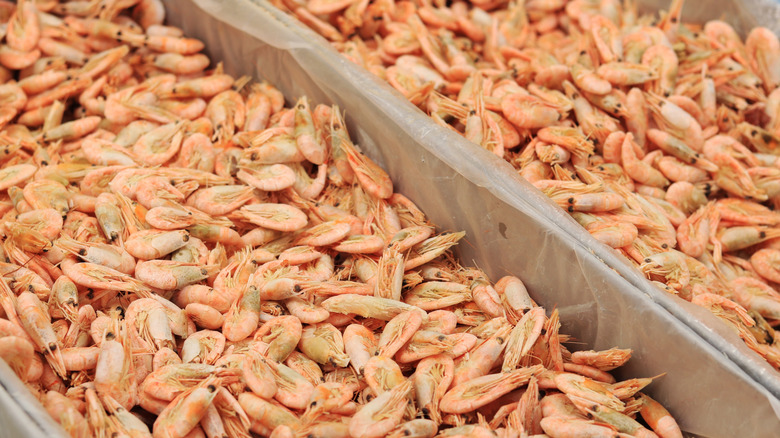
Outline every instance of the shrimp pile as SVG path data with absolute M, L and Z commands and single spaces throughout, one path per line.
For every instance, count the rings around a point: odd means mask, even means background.
M 276 0 L 275 5 L 290 12 L 329 39 L 346 57 L 384 79 L 439 123 L 510 162 L 522 176 L 568 212 L 597 239 L 625 256 L 662 289 L 708 308 L 730 324 L 747 345 L 780 370 L 780 346 L 774 331 L 780 320 L 780 214 L 773 211 L 780 203 L 780 41 L 768 28 L 752 29 L 744 42 L 727 22 L 711 21 L 703 25 L 681 23 L 682 0 L 672 0 L 669 12 L 656 16 L 638 16 L 634 2 L 584 0 L 472 1 L 308 1 Z
M 159 1 L 21 2 L 2 4 L 9 24 L 0 52 L 4 78 L 0 192 L 1 215 L 0 355 L 71 436 L 238 437 L 352 437 L 515 436 L 545 433 L 555 438 L 583 428 L 594 436 L 641 435 L 681 436 L 675 421 L 661 405 L 639 392 L 652 378 L 617 381 L 607 372 L 629 361 L 631 350 L 569 352 L 555 310 L 550 316 L 529 297 L 521 279 L 509 275 L 492 284 L 481 270 L 459 266 L 450 250 L 465 234 L 437 232 L 411 200 L 395 192 L 389 176 L 351 141 L 339 107 L 312 106 L 304 96 L 288 109 L 281 93 L 270 85 L 227 75 L 200 52 L 204 44 L 163 23 L 164 9 Z

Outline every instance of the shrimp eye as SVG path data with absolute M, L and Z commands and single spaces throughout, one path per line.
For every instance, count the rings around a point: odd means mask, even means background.
M 318 402 L 314 401 L 310 404 L 310 408 L 311 406 L 312 408 L 316 406 L 318 404 L 316 403 Z
M 54 351 L 55 350 L 57 349 L 57 344 L 55 342 L 51 342 L 48 346 L 50 350 Z
M 765 231 L 761 231 L 759 235 L 760 238 L 764 238 L 766 237 L 766 233 Z
M 669 248 L 668 247 L 668 244 L 665 243 L 660 246 L 665 249 Z
M 213 392 L 216 391 L 216 386 L 214 385 L 208 385 L 207 389 L 209 392 Z
M 201 274 L 204 275 L 208 275 L 208 271 L 204 268 L 205 269 L 201 269 Z
M 301 286 L 296 284 L 293 289 L 295 293 L 296 292 L 300 292 L 302 289 L 302 287 Z
M 502 337 L 497 337 L 496 339 L 499 345 L 503 344 L 504 342 L 504 338 Z
M 651 261 L 651 259 L 649 258 L 645 258 L 644 261 L 646 263 L 650 263 Z
M 115 337 L 114 333 L 112 332 L 107 332 L 105 335 L 106 340 L 113 340 Z
M 88 253 L 87 252 L 86 250 L 82 248 L 82 249 L 79 250 L 79 255 L 84 256 Z

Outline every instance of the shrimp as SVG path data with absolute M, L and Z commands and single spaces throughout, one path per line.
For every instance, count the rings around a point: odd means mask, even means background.
M 308 223 L 308 219 L 305 213 L 296 207 L 285 204 L 266 203 L 246 205 L 233 212 L 233 215 L 240 219 L 245 220 L 256 225 L 267 229 L 287 232 L 294 231 L 304 228 Z
M 567 436 L 571 434 L 586 434 L 591 437 L 598 438 L 614 437 L 616 433 L 613 427 L 604 426 L 600 423 L 593 421 L 583 420 L 553 416 L 541 418 L 541 426 L 545 433 L 551 436 Z
M 352 294 L 344 294 L 328 298 L 321 303 L 322 307 L 331 312 L 348 314 L 353 313 L 365 317 L 375 318 L 388 321 L 402 312 L 413 309 L 418 309 L 418 307 L 401 302 L 395 301 L 389 299 Z
M 75 323 L 78 317 L 78 310 L 79 306 L 78 299 L 78 291 L 75 284 L 66 276 L 62 275 L 56 280 L 52 286 L 48 304 L 50 314 L 55 318 L 62 317 L 66 319 L 71 323 Z
M 218 329 L 223 326 L 225 317 L 215 308 L 205 304 L 195 303 L 191 303 L 186 305 L 184 309 L 188 317 L 199 327 L 211 330 Z
M 305 96 L 300 98 L 295 106 L 295 129 L 294 134 L 296 142 L 301 152 L 307 160 L 317 165 L 321 165 L 325 162 L 326 154 L 326 146 L 321 138 L 320 132 L 315 129 L 308 100 Z
M 278 362 L 283 362 L 302 340 L 302 329 L 301 321 L 297 318 L 293 316 L 278 316 L 263 324 L 255 333 L 254 340 L 260 340 L 268 344 L 268 350 L 266 354 L 268 358 Z
M 12 166 L 4 167 L 0 172 L 0 190 L 5 190 L 13 186 L 17 185 L 33 176 L 37 169 L 37 167 L 31 164 L 17 164 Z
M 235 301 L 225 315 L 225 321 L 223 324 L 222 330 L 228 340 L 236 342 L 246 338 L 256 329 L 260 318 L 259 313 L 261 304 L 259 291 L 255 286 L 250 286 L 242 292 L 239 300 Z
M 490 374 L 473 379 L 455 386 L 445 393 L 441 400 L 440 409 L 444 412 L 457 414 L 468 412 L 482 406 L 527 383 L 531 376 L 537 375 L 544 369 L 540 364 L 531 367 L 518 369 L 506 373 Z
M 578 351 L 572 353 L 572 363 L 593 366 L 603 371 L 609 371 L 626 363 L 631 357 L 632 350 L 628 349 L 624 349 L 612 348 L 612 349 L 601 351 Z
M 16 218 L 17 223 L 27 227 L 40 233 L 44 237 L 50 240 L 55 240 L 62 230 L 63 222 L 62 214 L 53 208 L 45 208 L 32 210 L 19 214 Z
M 34 49 L 39 41 L 41 30 L 40 22 L 35 4 L 29 1 L 22 1 L 17 3 L 16 9 L 8 22 L 8 27 L 5 35 L 8 46 L 16 50 L 23 52 L 28 52 Z
M 46 393 L 43 404 L 47 412 L 73 437 L 85 437 L 89 436 L 89 425 L 83 414 L 79 410 L 75 401 L 66 396 L 55 391 L 50 391 Z
M 35 348 L 32 342 L 23 337 L 10 335 L 0 338 L 0 347 L 2 347 L 0 356 L 9 366 L 13 372 L 23 380 L 27 380 L 28 371 L 32 365 L 35 354 Z
M 176 290 L 208 278 L 209 274 L 209 268 L 201 267 L 197 264 L 176 262 L 171 260 L 148 260 L 146 261 L 140 261 L 136 264 L 135 275 L 138 280 L 149 286 L 165 290 Z
M 323 246 L 335 244 L 346 238 L 351 232 L 351 225 L 346 219 L 339 219 L 331 221 L 327 221 L 311 227 L 297 235 L 296 243 L 300 245 Z
M 65 259 L 61 265 L 64 274 L 68 276 L 74 283 L 87 287 L 98 289 L 104 289 L 120 291 L 124 290 L 134 292 L 142 296 L 147 295 L 150 291 L 146 285 L 140 281 L 128 275 L 117 270 L 89 262 L 77 263 L 72 259 Z
M 683 436 L 681 431 L 675 420 L 663 406 L 645 394 L 640 393 L 640 398 L 643 402 L 640 411 L 641 416 L 652 429 L 662 438 L 680 438 Z
M 257 167 L 240 167 L 236 175 L 237 178 L 249 185 L 263 191 L 280 191 L 285 189 L 294 185 L 296 181 L 296 173 L 288 165 L 282 164 L 272 164 L 270 165 L 264 165 Z
M 621 161 L 626 172 L 636 181 L 643 184 L 659 187 L 664 187 L 670 184 L 662 173 L 637 157 L 635 150 L 640 147 L 633 140 L 633 134 L 627 133 L 621 147 Z
M 392 357 L 421 327 L 423 320 L 422 313 L 414 311 L 407 311 L 396 316 L 387 323 L 378 340 L 377 345 L 378 350 L 377 354 L 381 356 Z
M 561 115 L 556 107 L 547 103 L 540 99 L 533 96 L 524 95 L 520 93 L 506 94 L 501 101 L 501 108 L 504 115 L 513 125 L 519 129 L 529 129 L 542 128 L 550 125 L 560 120 Z
M 153 432 L 155 436 L 168 437 L 183 437 L 197 426 L 206 413 L 221 387 L 221 380 L 215 376 L 205 380 L 198 385 L 181 393 L 160 413 L 153 425 Z
M 532 347 L 541 334 L 545 320 L 545 316 L 543 308 L 539 307 L 534 307 L 524 314 L 513 327 L 506 340 L 506 350 L 502 367 L 502 371 L 507 372 L 516 368 L 524 356 L 529 353 Z
M 23 328 L 30 338 L 35 346 L 36 350 L 44 353 L 44 356 L 51 367 L 60 377 L 64 376 L 66 371 L 61 351 L 60 344 L 57 339 L 50 321 L 50 317 L 45 311 L 46 308 L 34 293 L 28 292 L 22 292 L 16 300 L 16 312 Z M 3 282 L 2 288 L 5 289 L 2 293 L 11 294 L 11 292 Z
M 454 282 L 444 282 L 430 281 L 419 284 L 406 293 L 403 297 L 404 302 L 418 307 L 427 311 L 440 309 L 449 306 L 455 305 L 465 301 L 468 301 L 471 295 L 471 290 L 465 285 Z
M 465 233 L 438 233 L 415 203 L 398 193 L 372 144 L 352 142 L 340 108 L 310 105 L 311 97 L 295 96 L 289 109 L 280 90 L 232 76 L 200 52 L 204 45 L 174 27 L 162 26 L 165 10 L 160 0 L 27 2 L 0 5 L 0 33 L 13 33 L 0 48 L 0 128 L 0 182 L 4 263 L 0 267 L 9 281 L 0 285 L 1 343 L 14 345 L 4 351 L 34 390 L 67 392 L 87 435 L 149 435 L 149 428 L 127 411 L 137 404 L 157 418 L 145 419 L 157 436 L 433 436 L 443 423 L 442 435 L 539 434 L 538 388 L 554 389 L 559 371 L 574 371 L 605 381 L 615 380 L 599 369 L 618 365 L 611 357 L 591 360 L 563 349 L 557 312 L 547 319 L 518 278 L 509 276 L 493 285 L 481 270 L 460 267 L 450 251 Z M 710 197 L 763 195 L 774 203 L 780 190 L 772 170 L 778 107 L 750 62 L 771 59 L 773 46 L 747 50 L 725 36 L 711 42 L 678 25 L 680 1 L 657 27 L 639 27 L 630 6 L 535 0 L 504 6 L 485 1 L 445 3 L 327 1 L 285 7 L 335 40 L 344 54 L 387 80 L 438 121 L 509 160 L 598 237 L 631 254 L 654 279 L 667 279 L 683 297 L 728 313 L 744 331 L 768 342 L 750 346 L 774 361 L 773 330 L 756 311 L 771 315 L 773 296 L 760 284 L 736 278 L 757 271 L 745 260 L 737 271 L 735 258 L 769 248 L 770 241 L 747 251 L 733 250 L 739 227 L 773 230 L 773 215 L 731 200 L 711 209 L 722 217 L 703 244 L 702 263 L 675 253 L 678 226 Z M 649 379 L 603 386 L 625 404 L 620 414 L 633 415 L 641 408 L 635 394 Z M 751 307 L 752 323 L 733 304 L 700 294 L 706 287 Z M 673 136 L 656 149 L 649 128 Z M 581 402 L 605 421 L 622 417 Z M 730 134 L 746 148 L 722 144 L 717 134 Z M 730 250 L 717 265 L 711 254 L 719 245 Z M 15 39 L 37 40 L 24 51 Z M 502 374 L 489 374 L 501 360 Z M 631 31 L 624 39 L 617 23 Z M 666 270 L 678 262 L 680 274 Z
M 190 237 L 186 231 L 169 231 L 143 230 L 132 234 L 128 238 L 125 242 L 125 247 L 128 253 L 140 260 L 150 260 L 162 258 L 167 255 L 186 245 Z
M 225 336 L 221 332 L 210 330 L 201 330 L 187 337 L 181 348 L 181 358 L 183 363 L 205 363 L 212 364 L 216 362 L 224 351 L 226 340 Z
M 263 433 L 268 434 L 277 427 L 284 425 L 297 428 L 301 424 L 299 418 L 290 411 L 282 406 L 263 399 L 249 392 L 244 392 L 238 395 L 238 402 L 252 421 L 253 429 L 255 424 L 259 425 L 262 429 Z
M 138 403 L 138 389 L 134 377 L 133 364 L 130 347 L 130 343 L 125 332 L 118 319 L 118 315 L 115 314 L 109 326 L 103 334 L 95 371 L 95 390 L 100 394 L 109 395 L 118 401 L 124 408 L 129 410 Z
M 342 141 L 341 146 L 345 153 L 347 160 L 359 182 L 365 191 L 372 196 L 382 199 L 386 199 L 393 195 L 393 190 L 392 182 L 386 172 L 373 161 L 358 150 L 356 146 L 347 141 Z
M 755 27 L 748 35 L 745 41 L 745 50 L 750 67 L 761 80 L 767 93 L 771 93 L 780 83 L 780 42 L 775 34 L 768 29 L 761 27 Z
M 390 358 L 382 356 L 373 356 L 366 364 L 364 368 L 364 375 L 369 388 L 376 394 L 381 394 L 391 389 L 397 385 L 404 382 L 406 378 L 401 371 L 400 366 Z
M 285 365 L 270 361 L 264 361 L 270 369 L 278 388 L 274 398 L 284 405 L 292 409 L 303 409 L 307 406 L 312 394 L 314 390 L 314 386 L 304 377 L 295 371 Z
M 756 312 L 767 318 L 772 318 L 779 313 L 780 296 L 767 284 L 756 278 L 744 277 L 738 277 L 728 282 L 733 291 L 733 297 L 735 301 L 746 308 Z
M 381 394 L 366 404 L 349 422 L 349 434 L 354 437 L 364 438 L 379 437 L 386 435 L 400 423 L 408 402 L 408 396 L 412 388 L 411 382 L 407 381 L 395 387 L 391 390 Z
M 344 351 L 344 344 L 341 332 L 331 324 L 325 322 L 309 326 L 302 330 L 299 345 L 302 352 L 310 358 L 321 364 L 330 364 L 343 367 L 347 366 L 349 362 L 349 357 Z
M 554 377 L 556 387 L 567 395 L 580 397 L 590 401 L 621 412 L 625 406 L 623 402 L 614 395 L 601 384 L 586 377 L 570 373 L 560 373 Z
M 472 350 L 467 358 L 460 359 L 456 365 L 455 372 L 452 385 L 456 386 L 482 376 L 488 374 L 494 362 L 498 360 L 501 355 L 508 344 L 507 339 L 513 328 L 508 324 L 504 324 L 491 336 Z

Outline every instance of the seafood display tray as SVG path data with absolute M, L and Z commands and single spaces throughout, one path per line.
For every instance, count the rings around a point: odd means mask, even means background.
M 204 41 L 209 58 L 223 61 L 227 74 L 248 75 L 274 83 L 291 102 L 305 93 L 312 103 L 338 104 L 344 111 L 353 139 L 365 153 L 387 170 L 398 191 L 413 200 L 441 230 L 466 231 L 466 238 L 457 251 L 459 258 L 484 270 L 493 281 L 509 273 L 522 278 L 533 298 L 541 305 L 559 310 L 563 332 L 577 336 L 571 349 L 606 349 L 614 346 L 634 349 L 633 359 L 615 373 L 618 378 L 659 376 L 646 391 L 670 410 L 686 433 L 704 437 L 739 436 L 772 437 L 780 430 L 780 374 L 749 350 L 710 313 L 656 289 L 632 266 L 594 238 L 535 188 L 518 177 L 509 164 L 445 128 L 439 127 L 386 84 L 338 54 L 322 38 L 261 0 L 165 0 L 168 23 L 181 27 L 187 35 Z M 66 436 L 8 367 L 0 362 L 0 437 Z M 778 31 L 780 4 L 769 1 L 736 2 L 714 9 L 715 2 L 695 2 L 702 13 L 725 14 L 741 30 L 758 23 Z M 639 2 L 652 9 L 653 2 Z

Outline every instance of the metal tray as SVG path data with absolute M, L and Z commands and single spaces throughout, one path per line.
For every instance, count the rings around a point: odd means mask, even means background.
M 398 191 L 410 197 L 442 230 L 466 230 L 466 241 L 457 246 L 463 264 L 480 266 L 494 280 L 511 273 L 523 279 L 534 299 L 549 310 L 556 306 L 561 313 L 562 332 L 576 336 L 579 348 L 633 348 L 635 357 L 617 374 L 619 378 L 665 375 L 648 387 L 648 393 L 665 405 L 689 434 L 707 437 L 736 436 L 773 437 L 780 428 L 780 404 L 777 373 L 756 357 L 747 366 L 737 360 L 754 354 L 739 343 L 726 341 L 711 328 L 721 325 L 715 318 L 692 305 L 656 290 L 632 267 L 578 226 L 571 218 L 525 181 L 505 162 L 434 123 L 383 82 L 339 55 L 326 41 L 262 0 L 165 0 L 169 23 L 182 27 L 187 35 L 204 40 L 210 59 L 224 61 L 227 73 L 265 79 L 276 85 L 290 101 L 305 93 L 313 103 L 337 104 L 344 110 L 353 140 L 388 171 Z M 0 363 L 0 437 L 39 436 L 61 436 L 64 432 L 53 422 L 5 365 Z M 698 313 L 707 326 L 693 318 Z

